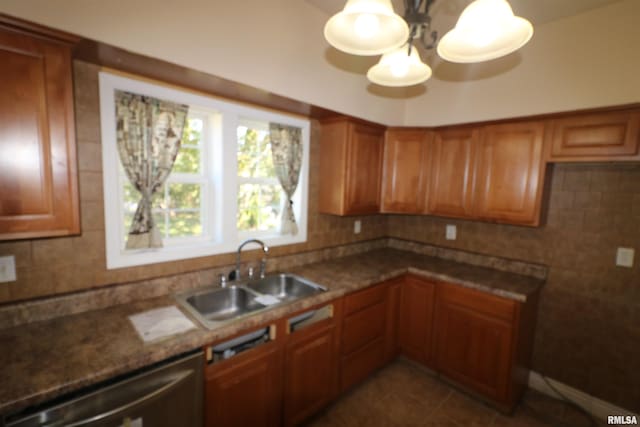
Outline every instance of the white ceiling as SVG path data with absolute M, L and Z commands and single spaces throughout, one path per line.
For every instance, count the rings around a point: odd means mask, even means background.
M 563 18 L 579 14 L 588 10 L 614 3 L 620 0 L 509 0 L 510 3 L 516 15 L 524 17 L 529 20 L 535 25 L 539 25 L 554 21 Z M 432 8 L 432 15 L 435 21 L 443 14 L 458 16 L 465 6 L 470 3 L 470 0 L 436 0 Z M 346 0 L 303 0 L 323 11 L 328 15 L 333 15 L 344 7 Z M 404 4 L 403 0 L 392 0 L 396 13 L 402 14 L 404 10 Z

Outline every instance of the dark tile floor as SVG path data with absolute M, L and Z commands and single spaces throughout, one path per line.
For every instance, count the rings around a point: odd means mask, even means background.
M 439 379 L 428 371 L 406 360 L 398 359 L 362 384 L 342 397 L 336 402 L 308 423 L 307 427 L 335 426 L 340 427 L 437 427 L 543 427 L 547 426 L 562 427 L 588 427 L 592 425 L 589 419 L 573 407 L 533 391 L 528 391 L 513 416 L 506 416 L 457 390 Z M 598 427 L 605 424 L 599 421 Z

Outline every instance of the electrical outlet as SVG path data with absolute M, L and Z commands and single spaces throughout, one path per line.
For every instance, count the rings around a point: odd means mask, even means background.
M 446 240 L 456 240 L 457 238 L 457 229 L 456 225 L 446 225 Z
M 355 220 L 354 223 L 354 234 L 358 234 L 361 233 L 361 220 Z
M 16 281 L 15 258 L 14 256 L 4 256 L 0 258 L 0 283 Z
M 617 247 L 616 264 L 617 266 L 628 267 L 630 268 L 633 267 L 634 261 L 634 250 L 635 249 L 631 248 Z

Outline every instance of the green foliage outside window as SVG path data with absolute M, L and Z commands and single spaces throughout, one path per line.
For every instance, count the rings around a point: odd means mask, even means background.
M 283 193 L 275 175 L 268 131 L 254 129 L 244 126 L 239 126 L 237 131 L 238 143 L 238 176 L 245 179 L 238 186 L 238 205 L 237 226 L 240 231 L 263 231 L 277 228 Z

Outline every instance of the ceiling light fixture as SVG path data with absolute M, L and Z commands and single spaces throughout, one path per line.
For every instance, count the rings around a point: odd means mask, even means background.
M 343 10 L 330 18 L 324 29 L 324 36 L 330 44 L 338 49 L 351 54 L 362 55 L 379 55 L 397 48 L 406 43 L 409 33 L 409 29 L 403 18 L 395 13 L 390 0 L 348 0 Z
M 469 63 L 485 61 L 501 57 L 517 50 L 529 41 L 533 34 L 533 27 L 530 22 L 523 18 L 514 16 L 512 9 L 506 0 L 475 0 L 462 13 L 455 27 L 444 36 L 439 43 L 437 49 L 439 56 L 446 60 L 462 63 Z
M 431 68 L 426 64 L 422 62 L 416 48 L 410 44 L 399 49 L 383 54 L 378 64 L 370 68 L 367 74 L 368 79 L 374 83 L 381 85 L 394 87 L 409 86 L 421 83 L 427 80 L 432 74 Z
M 380 61 L 368 71 L 367 76 L 374 83 L 387 86 L 407 86 L 422 83 L 431 76 L 431 68 L 422 62 L 413 42 L 418 41 L 425 50 L 435 48 L 439 34 L 431 29 L 430 9 L 436 0 L 404 0 L 405 10 L 404 19 L 395 13 L 390 0 L 348 0 L 343 10 L 329 19 L 325 27 L 325 37 L 330 44 L 340 50 L 357 55 L 383 55 Z M 533 33 L 533 28 L 530 22 L 523 18 L 515 16 L 507 0 L 474 0 L 462 13 L 455 27 L 444 36 L 437 45 L 437 52 L 445 60 L 462 63 L 482 62 L 504 56 L 520 48 L 529 41 Z

